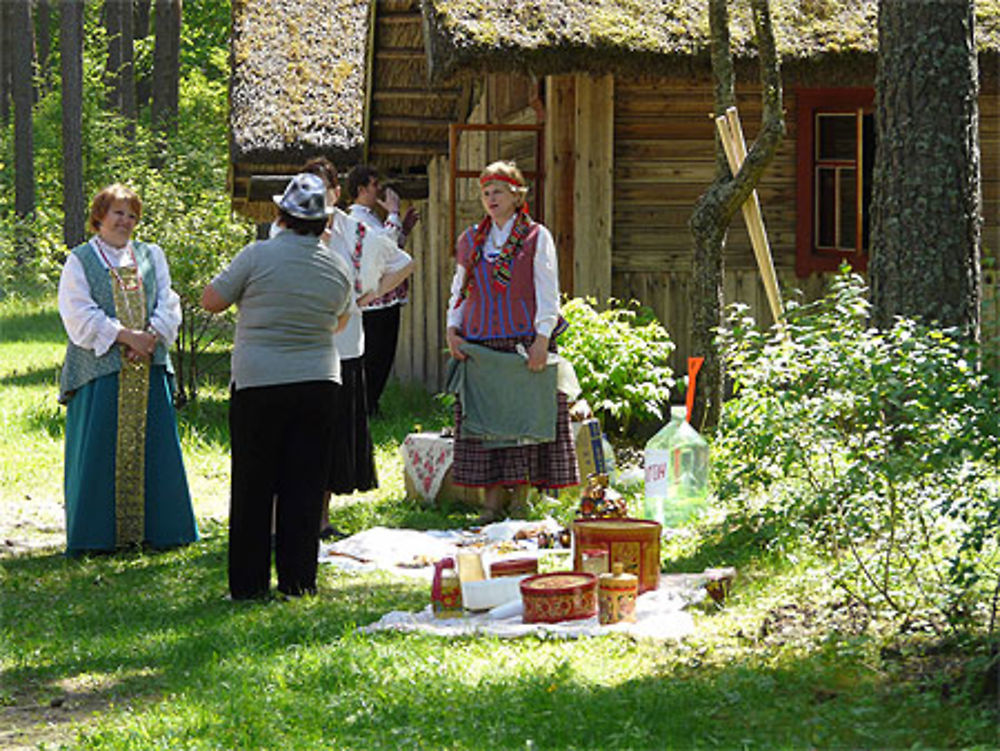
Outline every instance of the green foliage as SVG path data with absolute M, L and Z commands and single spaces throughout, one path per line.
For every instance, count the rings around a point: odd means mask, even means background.
M 812 541 L 836 557 L 838 583 L 875 609 L 888 608 L 906 623 L 927 616 L 955 624 L 971 618 L 984 622 L 987 588 L 997 584 L 1000 568 L 997 462 L 1000 458 L 1000 401 L 996 383 L 975 366 L 975 353 L 950 331 L 922 327 L 902 318 L 887 332 L 868 328 L 865 290 L 861 278 L 842 272 L 825 298 L 808 306 L 789 305 L 787 332 L 758 330 L 742 307 L 734 307 L 722 339 L 735 396 L 726 404 L 713 458 L 719 493 L 751 524 L 777 527 L 776 545 L 799 538 Z
M 229 2 L 185 2 L 177 132 L 164 142 L 150 129 L 148 111 L 141 112 L 137 122 L 130 122 L 107 108 L 105 75 L 107 46 L 98 3 L 88 4 L 85 19 L 83 125 L 84 190 L 87 198 L 112 182 L 123 182 L 138 191 L 145 206 L 135 238 L 160 245 L 167 255 L 174 289 L 181 297 L 184 321 L 175 349 L 181 402 L 195 398 L 204 368 L 223 359 L 204 356 L 206 351 L 221 349 L 214 343 L 227 340 L 231 322 L 225 317 L 214 319 L 202 312 L 198 303 L 203 287 L 227 260 L 253 237 L 253 224 L 232 214 L 227 186 L 228 155 L 227 114 Z M 41 97 L 35 108 L 35 164 L 38 200 L 35 216 L 18 220 L 13 213 L 13 170 L 0 170 L 0 290 L 54 290 L 67 250 L 63 241 L 61 93 L 58 85 Z M 136 75 L 150 75 L 153 34 L 136 42 Z M 12 163 L 10 127 L 0 145 L 0 164 Z M 58 67 L 58 48 L 51 64 Z
M 705 545 L 694 527 L 682 538 L 701 551 L 675 570 L 696 571 L 707 565 L 739 565 L 739 580 L 725 609 L 693 612 L 698 633 L 681 643 L 619 638 L 553 639 L 440 638 L 418 634 L 365 634 L 356 630 L 392 610 L 417 611 L 428 605 L 428 581 L 382 573 L 341 572 L 324 563 L 319 570 L 319 595 L 298 600 L 236 603 L 226 601 L 226 516 L 229 476 L 226 388 L 212 384 L 178 418 L 185 463 L 203 540 L 180 550 L 67 558 L 57 553 L 64 542 L 61 518 L 62 408 L 55 405 L 56 372 L 66 342 L 51 297 L 25 301 L 12 295 L 0 303 L 0 508 L 4 508 L 0 556 L 0 698 L 8 735 L 30 748 L 159 749 L 292 748 L 296 749 L 753 748 L 993 748 L 996 735 L 995 710 L 963 687 L 986 652 L 980 639 L 938 644 L 892 644 L 847 630 L 841 611 L 826 607 L 831 589 L 822 561 L 773 554 L 763 560 L 739 556 L 748 538 L 724 533 Z M 403 498 L 399 444 L 409 431 L 447 425 L 451 415 L 423 392 L 390 384 L 372 428 L 381 488 L 337 501 L 333 522 L 352 533 L 377 524 L 439 529 L 467 525 L 476 512 L 425 508 Z M 935 670 L 921 654 L 931 650 L 950 670 Z M 61 722 L 38 722 L 56 711 Z
M 634 303 L 619 308 L 612 299 L 606 309 L 598 311 L 592 298 L 571 298 L 562 304 L 562 314 L 571 325 L 559 339 L 560 353 L 573 363 L 585 398 L 606 429 L 626 433 L 631 425 L 650 419 L 663 420 L 663 407 L 668 404 L 671 390 L 675 383 L 669 361 L 674 345 L 666 331 L 648 308 L 637 308 Z

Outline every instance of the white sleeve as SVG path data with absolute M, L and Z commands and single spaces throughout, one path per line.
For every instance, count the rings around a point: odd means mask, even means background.
M 452 281 L 448 304 L 447 315 L 447 327 L 455 327 L 461 331 L 463 318 L 463 313 L 466 300 L 462 301 L 457 308 L 455 306 L 466 280 L 466 268 L 460 264 L 457 264 Z
M 387 249 L 385 253 L 385 264 L 384 273 L 390 273 L 398 271 L 407 266 L 412 260 L 410 254 L 401 249 L 397 245 L 393 245 L 391 249 Z
M 402 223 L 398 213 L 392 212 L 387 215 L 383 224 L 385 232 L 393 241 L 397 244 L 406 237 L 402 234 Z
M 554 242 L 550 232 L 545 226 L 540 226 L 536 243 L 533 272 L 536 302 L 535 327 L 537 333 L 550 338 L 557 322 L 559 314 L 559 295 L 557 257 Z
M 61 274 L 58 291 L 58 308 L 69 339 L 74 344 L 82 348 L 92 350 L 98 357 L 107 353 L 114 344 L 119 331 L 123 328 L 118 320 L 107 315 L 93 299 L 82 263 L 76 254 L 70 253 Z
M 159 246 L 149 245 L 156 275 L 157 297 L 150 319 L 150 324 L 169 349 L 176 339 L 182 319 L 182 313 L 180 301 L 178 294 L 172 290 L 169 269 L 164 252 Z

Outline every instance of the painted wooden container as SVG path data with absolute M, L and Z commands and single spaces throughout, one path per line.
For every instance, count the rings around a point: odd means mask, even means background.
M 524 623 L 549 623 L 590 618 L 597 614 L 597 600 L 596 593 L 597 577 L 593 574 L 574 572 L 556 572 L 529 577 L 520 583 L 522 599 Z
M 431 593 L 431 604 L 434 615 L 439 618 L 454 618 L 463 616 L 462 594 L 461 585 L 455 566 L 454 559 L 449 557 L 436 562 Z
M 574 571 L 584 571 L 583 553 L 600 547 L 608 551 L 607 567 L 603 573 L 607 573 L 614 564 L 619 562 L 623 564 L 623 570 L 638 577 L 638 594 L 655 589 L 659 586 L 660 574 L 660 545 L 661 525 L 654 521 L 634 519 L 577 519 L 572 525 L 574 541 Z
M 491 578 L 510 576 L 530 575 L 534 575 L 538 573 L 538 558 L 513 558 L 495 561 L 490 566 L 490 574 Z
M 609 625 L 624 621 L 629 622 L 635 622 L 636 618 L 635 613 L 636 601 L 638 594 L 638 579 L 634 574 L 625 573 L 621 562 L 615 562 L 612 567 L 612 572 L 600 575 L 598 585 L 599 622 L 603 625 Z

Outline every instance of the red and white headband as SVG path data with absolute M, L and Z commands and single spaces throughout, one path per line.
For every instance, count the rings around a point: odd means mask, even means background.
M 481 186 L 484 186 L 490 182 L 497 181 L 504 182 L 518 188 L 525 188 L 527 187 L 515 178 L 497 173 L 491 173 L 485 175 L 480 178 L 480 182 Z

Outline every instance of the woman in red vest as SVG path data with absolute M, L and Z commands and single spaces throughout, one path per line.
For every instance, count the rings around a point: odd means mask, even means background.
M 466 377 L 494 379 L 490 393 L 494 403 L 480 416 L 486 423 L 493 419 L 499 427 L 515 424 L 532 402 L 525 390 L 504 393 L 504 383 L 528 383 L 528 390 L 547 389 L 543 397 L 556 401 L 551 413 L 556 425 L 547 426 L 554 440 L 533 440 L 526 436 L 497 442 L 463 434 L 463 421 L 469 418 L 467 402 L 464 416 L 461 396 L 457 405 L 453 473 L 455 484 L 486 488 L 483 522 L 502 516 L 508 489 L 524 484 L 551 489 L 576 485 L 579 480 L 566 396 L 555 388 L 555 378 L 545 379 L 549 352 L 555 352 L 555 338 L 560 331 L 557 255 L 551 232 L 529 216 L 525 199 L 528 188 L 522 173 L 514 163 L 501 161 L 488 165 L 480 175 L 481 200 L 487 215 L 478 225 L 467 229 L 458 240 L 447 322 L 447 340 L 451 357 L 463 363 L 470 357 L 468 343 L 511 355 L 485 371 L 466 370 Z M 524 379 L 525 370 L 539 377 Z

